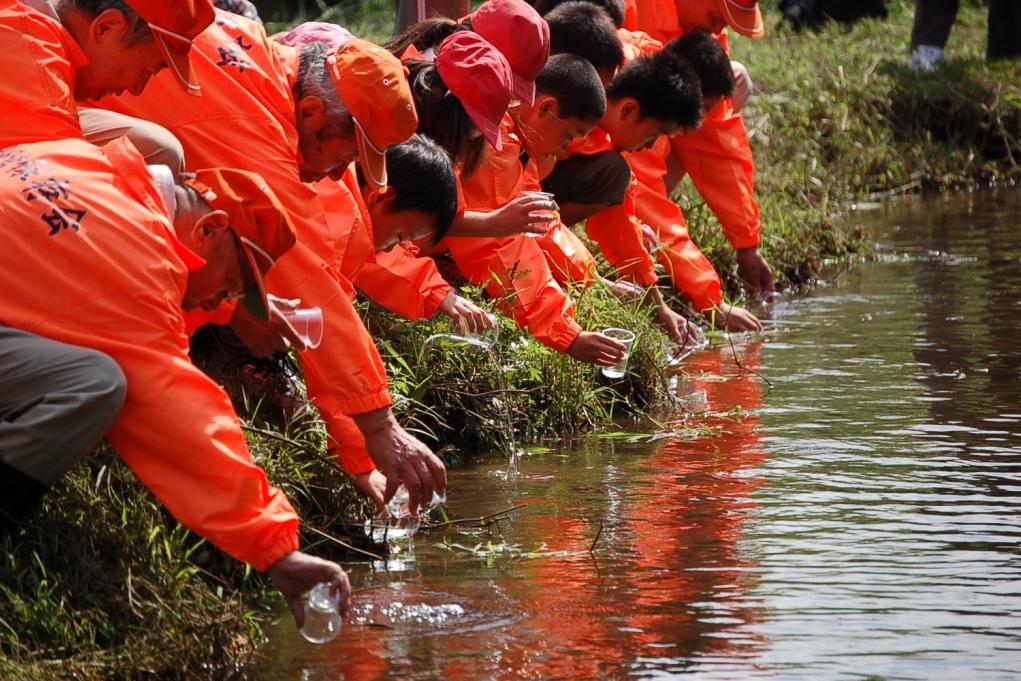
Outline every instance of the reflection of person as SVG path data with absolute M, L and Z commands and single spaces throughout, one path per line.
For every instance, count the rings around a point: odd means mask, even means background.
M 917 71 L 932 71 L 943 60 L 948 39 L 959 8 L 959 0 L 915 0 L 915 15 L 911 38 L 911 52 L 909 67 Z M 991 60 L 1021 57 L 1021 4 L 1015 0 L 990 0 L 988 21 L 987 58 Z
M 0 353 L 7 364 L 0 373 L 0 489 L 33 489 L 34 494 L 0 494 L 0 509 L 20 516 L 103 435 L 95 429 L 70 443 L 62 427 L 91 421 L 107 427 L 111 446 L 179 522 L 231 555 L 269 574 L 290 604 L 299 626 L 304 616 L 300 595 L 319 582 L 328 581 L 341 590 L 344 610 L 350 588 L 340 567 L 298 552 L 298 518 L 283 492 L 270 486 L 262 469 L 252 461 L 241 427 L 224 391 L 189 361 L 183 309 L 214 308 L 227 298 L 242 298 L 254 313 L 267 318 L 272 312 L 261 282 L 264 272 L 295 243 L 294 227 L 280 203 L 259 175 L 228 169 L 203 170 L 186 186 L 174 186 L 170 169 L 162 167 L 163 183 L 151 176 L 139 152 L 124 137 L 101 148 L 79 138 L 13 146 L 0 151 L 0 199 L 10 233 L 0 254 L 0 284 L 5 292 L 0 337 L 16 342 Z M 94 400 L 79 401 L 74 392 L 53 396 L 19 375 L 26 366 L 45 375 L 56 367 L 39 365 L 53 356 L 54 342 L 87 348 L 111 358 L 104 408 L 97 413 Z

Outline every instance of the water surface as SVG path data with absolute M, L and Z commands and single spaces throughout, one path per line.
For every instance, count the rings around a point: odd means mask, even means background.
M 853 219 L 868 222 L 883 255 L 878 261 L 831 274 L 831 285 L 777 305 L 765 340 L 740 339 L 687 359 L 688 376 L 676 382 L 681 405 L 666 420 L 698 429 L 631 441 L 597 438 L 525 456 L 511 472 L 503 459 L 490 458 L 450 474 L 449 508 L 454 517 L 479 516 L 527 503 L 487 534 L 431 533 L 416 536 L 415 558 L 384 566 L 348 565 L 356 591 L 354 610 L 339 641 L 325 646 L 306 645 L 284 618 L 273 630 L 256 675 L 270 679 L 667 679 L 694 672 L 698 679 L 1021 679 L 1021 241 L 1021 194 L 988 192 L 931 200 L 906 199 Z

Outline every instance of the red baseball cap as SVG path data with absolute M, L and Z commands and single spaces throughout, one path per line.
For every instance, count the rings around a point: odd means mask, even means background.
M 148 0 L 125 0 L 128 6 L 143 20 L 147 23 L 166 62 L 188 94 L 201 95 L 201 90 L 189 59 L 189 54 L 193 40 L 197 36 L 211 24 L 215 18 L 215 10 L 210 0 L 174 0 L 170 1 Z
M 532 6 L 522 0 L 487 0 L 470 18 L 472 29 L 492 44 L 507 60 L 512 70 L 514 85 L 514 96 L 530 104 L 534 104 L 535 90 L 535 80 L 545 66 L 550 54 L 550 33 L 548 24 Z
M 492 45 L 476 32 L 461 31 L 453 34 L 440 43 L 434 63 L 440 76 L 452 94 L 457 97 L 474 123 L 493 147 L 499 151 L 502 147 L 500 136 L 500 123 L 513 97 L 514 84 L 512 71 L 507 59 Z
M 212 208 L 222 210 L 228 214 L 232 231 L 237 235 L 249 266 L 252 279 L 245 291 L 242 304 L 259 319 L 269 319 L 269 306 L 264 279 L 276 260 L 296 243 L 296 232 L 288 213 L 261 175 L 243 170 L 223 168 L 196 170 L 194 178 L 185 180 Z
M 718 0 L 728 24 L 732 28 L 741 35 L 754 39 L 762 38 L 765 32 L 763 20 L 759 9 L 757 0 Z

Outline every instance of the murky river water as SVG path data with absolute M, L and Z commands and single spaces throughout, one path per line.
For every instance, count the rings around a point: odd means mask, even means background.
M 258 675 L 268 679 L 663 679 L 694 672 L 699 679 L 1017 679 L 1021 670 L 1021 194 L 1005 192 L 892 203 L 867 221 L 887 256 L 838 275 L 832 285 L 778 305 L 767 338 L 704 351 L 687 361 L 689 376 L 676 387 L 687 409 L 708 412 L 687 422 L 702 431 L 697 439 L 670 437 L 644 442 L 592 438 L 573 448 L 529 454 L 510 475 L 505 461 L 493 458 L 451 473 L 449 509 L 454 517 L 479 516 L 527 503 L 487 534 L 419 534 L 414 561 L 391 563 L 389 571 L 358 563 L 349 567 L 356 590 L 354 613 L 338 642 L 324 646 L 305 644 L 284 618 L 274 630 Z

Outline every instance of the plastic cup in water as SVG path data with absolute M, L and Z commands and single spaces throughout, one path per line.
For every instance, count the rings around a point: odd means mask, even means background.
M 310 308 L 300 308 L 292 310 L 282 310 L 281 314 L 295 330 L 308 349 L 315 349 L 321 344 L 324 333 L 324 322 L 323 311 L 319 306 Z
M 557 215 L 556 210 L 546 209 L 534 210 L 529 212 L 529 217 L 534 219 L 538 222 L 545 222 L 547 231 L 551 222 L 556 219 Z M 555 204 L 554 196 L 552 193 L 540 191 L 527 191 L 522 193 L 523 196 L 539 198 L 547 200 Z M 532 238 L 541 238 L 543 234 L 530 232 L 526 232 L 524 236 Z
M 341 630 L 343 621 L 339 613 L 339 601 L 337 596 L 333 594 L 329 583 L 324 582 L 316 585 L 305 595 L 305 622 L 300 631 L 303 637 L 310 642 L 319 644 L 326 643 L 337 637 Z
M 629 330 L 618 328 L 606 328 L 601 333 L 605 336 L 610 338 L 626 346 L 625 352 L 622 358 L 617 364 L 612 367 L 602 367 L 602 374 L 608 378 L 619 379 L 625 375 L 627 365 L 633 344 L 636 338 L 635 334 Z

